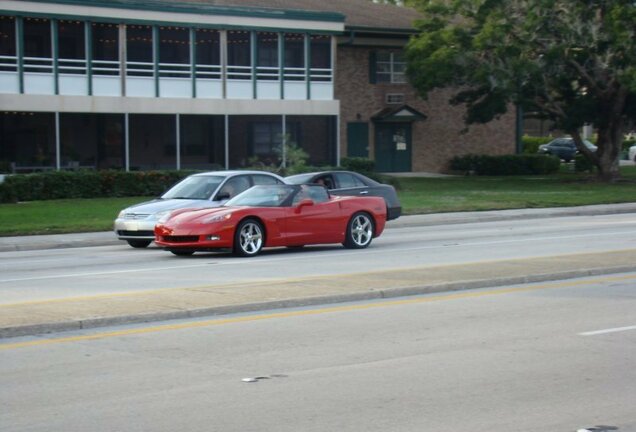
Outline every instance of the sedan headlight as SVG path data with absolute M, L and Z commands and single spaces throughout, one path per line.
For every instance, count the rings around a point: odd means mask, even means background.
M 125 210 L 120 211 L 117 217 L 120 218 L 124 218 L 126 214 L 126 209 L 123 209 Z

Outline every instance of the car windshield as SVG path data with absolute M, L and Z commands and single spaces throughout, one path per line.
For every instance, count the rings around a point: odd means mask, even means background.
M 264 207 L 280 207 L 290 202 L 289 198 L 298 190 L 298 187 L 287 185 L 262 185 L 260 186 L 255 186 L 242 193 L 225 203 L 225 206 L 241 206 Z
M 207 200 L 211 198 L 214 192 L 225 178 L 222 176 L 190 176 L 178 183 L 160 197 L 166 199 L 194 199 Z

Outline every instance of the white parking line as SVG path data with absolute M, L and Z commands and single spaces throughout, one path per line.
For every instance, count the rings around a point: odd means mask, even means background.
M 631 326 L 607 329 L 594 331 L 579 333 L 580 336 L 590 336 L 606 334 L 611 333 L 627 331 L 632 330 L 636 330 L 636 324 L 635 326 Z

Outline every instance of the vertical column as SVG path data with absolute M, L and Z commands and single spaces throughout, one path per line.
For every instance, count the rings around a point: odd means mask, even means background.
M 225 169 L 229 169 L 229 115 L 226 114 L 224 117 L 224 137 L 225 157 Z
M 285 39 L 284 37 L 284 33 L 279 33 L 278 45 L 279 73 L 280 74 L 279 78 L 280 84 L 280 98 L 282 101 L 285 97 L 284 89 L 285 79 L 284 75 L 285 63 L 285 47 L 284 43 Z
M 190 69 L 192 84 L 192 98 L 197 98 L 196 79 L 196 66 L 197 62 L 196 55 L 196 33 L 194 28 L 189 28 L 190 53 L 190 61 L 191 59 Z
M 121 96 L 126 96 L 127 88 L 126 90 L 127 60 L 127 30 L 125 24 L 120 24 L 119 27 L 118 38 L 119 36 L 119 66 L 120 72 L 121 92 Z
M 61 167 L 61 154 L 60 131 L 60 116 L 59 112 L 55 112 L 55 138 L 56 160 L 56 170 L 60 171 Z
M 93 96 L 93 58 L 92 35 L 92 24 L 89 20 L 83 24 L 85 24 L 85 54 L 86 62 L 87 84 L 88 85 L 87 92 L 89 96 Z
M 130 171 L 130 154 L 129 131 L 129 114 L 125 112 L 124 117 L 124 143 L 125 147 L 124 148 L 125 170 L 126 172 Z
M 339 113 L 336 117 L 336 166 L 340 166 L 341 153 L 341 149 L 340 147 L 341 143 L 340 128 L 340 121 L 341 119 Z
M 155 97 L 160 97 L 159 70 L 159 46 L 160 42 L 159 35 L 159 28 L 156 24 L 152 28 L 153 63 L 155 87 Z
M 311 59 L 311 40 L 309 34 L 305 33 L 304 36 L 304 52 L 305 68 L 306 90 L 306 99 L 309 100 L 311 99 L 311 63 L 310 65 Z
M 54 90 L 54 95 L 59 95 L 59 48 L 58 25 L 58 19 L 50 19 L 51 37 L 51 47 L 53 66 Z
M 331 95 L 331 99 L 335 99 L 336 76 L 337 67 L 336 69 L 337 56 L 337 41 L 336 37 L 332 35 L 331 38 L 331 59 L 330 63 L 331 67 L 331 82 L 332 86 Z
M 227 100 L 227 30 L 222 30 L 219 32 L 220 46 L 221 70 L 222 92 L 222 98 Z M 227 162 L 226 165 L 227 168 Z
M 181 169 L 181 160 L 180 156 L 181 152 L 180 127 L 180 114 L 176 114 L 175 118 L 176 124 L 176 169 L 179 170 Z
M 18 63 L 19 90 L 20 94 L 24 94 L 24 25 L 22 17 L 16 17 L 15 23 L 16 25 L 16 51 Z
M 286 151 L 287 143 L 286 122 L 286 116 L 284 113 L 282 116 L 282 120 L 281 135 L 282 133 L 281 142 L 281 147 L 282 167 L 286 169 Z
M 251 67 L 252 89 L 252 98 L 257 99 L 257 54 L 258 56 L 257 49 L 257 33 L 254 31 L 250 31 L 250 43 Z

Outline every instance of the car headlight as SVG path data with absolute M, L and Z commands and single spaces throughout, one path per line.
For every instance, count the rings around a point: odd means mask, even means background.
M 208 218 L 204 220 L 205 223 L 209 223 L 220 222 L 225 220 L 229 220 L 231 217 L 231 213 L 226 213 L 228 214 L 219 215 L 215 215 Z
M 126 214 L 126 210 L 125 209 L 121 211 L 120 211 L 117 217 L 120 218 L 124 218 Z

